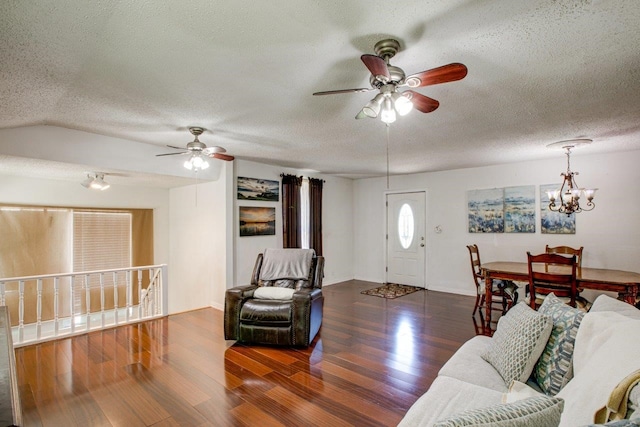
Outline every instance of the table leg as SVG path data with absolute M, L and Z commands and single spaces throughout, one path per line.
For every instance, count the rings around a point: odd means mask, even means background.
M 493 283 L 493 279 L 487 275 L 485 278 L 485 307 L 486 317 L 485 322 L 486 322 L 484 331 L 485 335 L 492 336 L 491 325 L 491 316 L 492 312 L 491 308 L 492 296 Z

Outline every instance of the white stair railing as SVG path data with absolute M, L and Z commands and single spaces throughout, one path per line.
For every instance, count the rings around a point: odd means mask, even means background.
M 13 344 L 17 347 L 116 326 L 164 316 L 166 308 L 163 298 L 167 265 L 163 264 L 150 266 L 19 277 L 0 279 L 0 305 L 6 305 L 11 312 Z M 124 304 L 121 304 L 120 298 L 124 298 Z

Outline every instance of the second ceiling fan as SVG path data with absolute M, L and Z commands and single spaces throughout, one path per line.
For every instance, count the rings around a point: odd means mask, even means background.
M 400 50 L 400 43 L 393 39 L 384 39 L 375 44 L 374 49 L 376 55 L 364 54 L 360 58 L 371 73 L 370 80 L 371 88 L 361 88 L 336 90 L 317 92 L 312 95 L 326 95 L 357 92 L 366 92 L 378 89 L 379 93 L 360 110 L 355 119 L 381 117 L 382 121 L 388 124 L 393 123 L 396 119 L 396 112 L 401 115 L 407 114 L 413 107 L 424 113 L 429 113 L 437 109 L 439 105 L 438 101 L 412 90 L 397 91 L 402 87 L 415 88 L 460 80 L 467 75 L 467 67 L 460 63 L 453 63 L 406 76 L 403 70 L 390 64 L 389 60 Z
M 171 153 L 158 154 L 155 156 L 163 156 L 189 154 L 189 158 L 184 163 L 185 168 L 196 171 L 207 169 L 209 164 L 206 158 L 214 158 L 226 161 L 233 161 L 234 157 L 230 155 L 224 154 L 227 151 L 223 147 L 217 146 L 208 147 L 197 138 L 204 132 L 204 128 L 198 127 L 190 127 L 189 130 L 194 137 L 194 141 L 187 143 L 185 148 L 171 145 L 167 145 L 167 147 L 183 151 Z

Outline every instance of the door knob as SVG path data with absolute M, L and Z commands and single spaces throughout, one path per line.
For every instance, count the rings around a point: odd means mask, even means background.
M 425 245 L 426 244 L 422 243 L 421 242 L 420 247 L 424 247 Z

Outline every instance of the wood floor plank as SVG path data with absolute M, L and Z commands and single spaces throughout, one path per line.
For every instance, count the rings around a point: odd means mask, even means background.
M 182 313 L 155 320 L 17 349 L 16 354 L 19 387 L 26 426 L 241 426 L 395 426 L 418 397 L 426 391 L 441 367 L 457 348 L 476 333 L 471 314 L 476 298 L 422 290 L 393 300 L 360 294 L 362 290 L 375 287 L 379 284 L 354 280 L 323 288 L 325 299 L 323 327 L 309 348 L 290 348 L 248 345 L 224 340 L 222 311 L 210 308 Z
M 266 393 L 271 399 L 291 408 L 295 408 L 295 412 L 299 419 L 304 421 L 306 425 L 321 426 L 346 427 L 354 425 L 347 422 L 327 411 L 291 392 L 281 387 L 275 387 Z
M 270 416 L 258 408 L 251 404 L 245 403 L 231 410 L 230 413 L 234 418 L 236 425 L 240 425 L 250 427 L 256 426 L 267 427 L 281 427 L 286 426 L 275 418 Z

